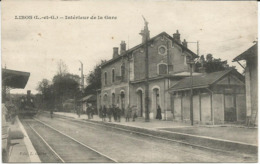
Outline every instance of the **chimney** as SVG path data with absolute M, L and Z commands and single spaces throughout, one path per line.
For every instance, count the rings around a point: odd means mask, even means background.
M 124 53 L 126 50 L 126 45 L 125 41 L 121 41 L 120 48 L 120 54 Z
M 184 38 L 184 41 L 182 43 L 184 47 L 188 48 L 188 46 L 186 40 Z
M 118 51 L 118 47 L 113 47 L 113 58 L 117 57 L 118 55 L 119 57 Z
M 142 32 L 138 33 L 142 36 L 142 43 L 144 43 L 150 39 L 150 32 L 148 27 L 148 23 L 144 18 L 145 24 L 144 29 L 140 31 Z
M 180 34 L 178 30 L 175 31 L 177 32 L 173 34 L 173 39 L 179 43 L 181 43 L 180 36 Z

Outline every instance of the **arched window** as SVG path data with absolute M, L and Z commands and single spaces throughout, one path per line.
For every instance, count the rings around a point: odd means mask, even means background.
M 122 63 L 120 71 L 122 80 L 124 80 L 125 72 L 125 65 L 123 64 Z
M 115 80 L 115 71 L 116 70 L 112 69 L 112 84 Z
M 158 73 L 159 75 L 166 74 L 167 74 L 168 70 L 167 64 L 163 63 L 159 64 L 158 65 Z
M 106 86 L 107 84 L 107 72 L 105 72 L 104 75 L 104 82 Z

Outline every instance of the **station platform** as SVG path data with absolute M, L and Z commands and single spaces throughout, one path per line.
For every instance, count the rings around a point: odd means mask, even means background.
M 197 125 L 191 126 L 190 124 L 178 122 L 158 120 L 154 119 L 150 119 L 150 121 L 145 123 L 145 119 L 141 117 L 140 117 L 134 120 L 134 122 L 130 119 L 129 123 L 125 121 L 125 118 L 121 118 L 121 122 L 115 122 L 112 117 L 111 121 L 112 120 L 110 123 L 107 117 L 106 120 L 107 123 L 124 125 L 127 126 L 142 128 L 154 130 L 158 130 L 165 131 L 182 133 L 186 134 L 202 136 L 215 138 L 218 139 L 228 140 L 236 142 L 241 142 L 247 144 L 257 145 L 257 138 L 258 128 L 249 128 L 244 126 L 238 125 L 232 125 L 228 124 L 220 125 Z M 54 114 L 70 117 L 77 119 L 89 120 L 86 114 L 81 115 L 79 118 L 77 114 L 74 113 L 56 112 Z M 95 121 L 102 122 L 102 120 L 99 116 L 95 115 L 94 115 L 93 119 L 90 119 L 90 121 Z
M 10 129 L 10 137 L 12 138 L 10 142 L 9 152 L 9 156 L 8 163 L 40 163 L 41 161 L 38 156 L 36 151 L 33 146 L 28 135 L 25 130 L 18 117 L 16 116 L 14 123 L 9 125 Z

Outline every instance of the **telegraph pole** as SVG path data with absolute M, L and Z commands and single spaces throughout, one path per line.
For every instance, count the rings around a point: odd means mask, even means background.
M 142 30 L 140 34 L 143 36 L 143 40 L 142 40 L 144 44 L 145 54 L 145 122 L 149 122 L 150 121 L 149 114 L 149 100 L 150 102 L 149 97 L 149 63 L 148 46 L 149 34 L 148 23 L 144 17 L 143 17 L 145 24 L 144 30 Z
M 81 73 L 81 89 L 83 92 L 84 88 L 84 79 L 83 68 L 83 64 L 79 59 L 79 61 L 81 64 L 81 69 L 80 67 Z
M 145 46 L 145 71 L 146 69 L 145 73 L 146 71 L 145 80 L 146 78 L 145 83 L 145 122 L 149 122 L 150 121 L 149 114 L 149 80 L 148 82 L 149 78 L 149 63 L 148 48 L 148 40 L 146 35 Z
M 79 59 L 79 61 L 81 65 L 81 69 L 80 67 L 81 73 L 81 98 L 83 98 L 84 86 L 84 79 L 83 68 L 83 64 Z M 82 103 L 82 112 L 84 107 L 83 106 L 84 105 L 82 100 L 81 104 Z M 80 118 L 81 110 L 77 112 L 79 112 L 79 116 Z
M 191 56 L 190 67 L 190 115 L 191 125 L 193 125 L 193 76 L 192 78 L 193 67 L 192 67 L 194 63 L 195 62 L 191 60 L 193 60 Z

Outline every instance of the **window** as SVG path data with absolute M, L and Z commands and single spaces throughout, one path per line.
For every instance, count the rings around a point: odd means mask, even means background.
M 130 72 L 130 80 L 134 80 L 134 62 L 132 61 L 131 60 L 129 64 L 130 70 L 129 69 Z
M 104 82 L 106 86 L 107 84 L 107 72 L 105 72 L 104 75 Z
M 163 63 L 161 64 L 159 64 L 158 67 L 158 73 L 159 75 L 163 74 L 167 74 L 168 71 L 167 64 Z
M 115 80 L 115 71 L 116 70 L 112 69 L 112 84 Z
M 167 53 L 167 47 L 163 45 L 162 45 L 158 47 L 158 54 L 161 55 L 166 55 Z
M 125 72 L 125 65 L 123 63 L 121 66 L 121 73 L 120 71 L 121 75 L 121 79 L 124 80 Z

